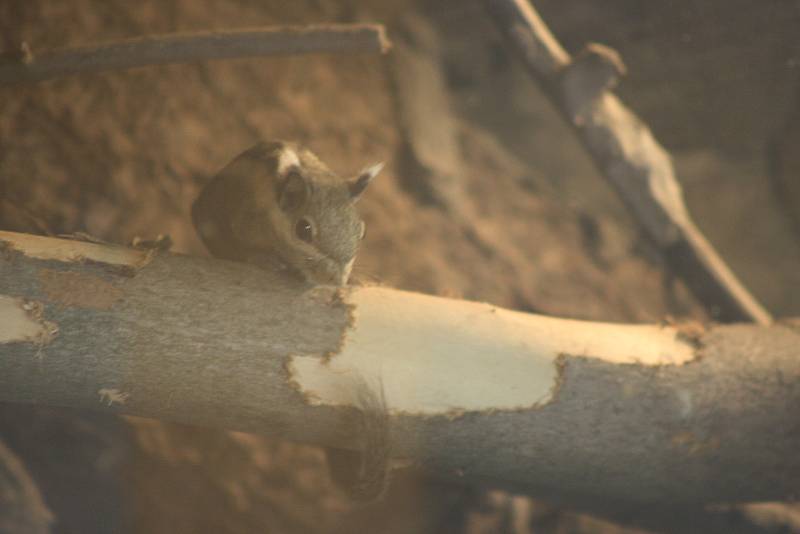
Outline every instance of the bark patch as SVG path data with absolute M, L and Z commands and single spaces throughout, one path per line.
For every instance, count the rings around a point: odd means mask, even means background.
M 89 274 L 42 269 L 39 273 L 39 283 L 42 291 L 50 301 L 54 302 L 67 307 L 73 307 L 105 310 L 109 309 L 123 297 L 124 293 L 120 288 L 96 276 Z

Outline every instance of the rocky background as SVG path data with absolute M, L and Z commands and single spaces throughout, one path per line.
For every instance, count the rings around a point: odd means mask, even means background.
M 342 175 L 382 159 L 388 166 L 360 204 L 368 229 L 356 267 L 356 279 L 412 290 L 486 301 L 510 308 L 575 318 L 635 322 L 659 321 L 667 316 L 705 318 L 702 308 L 670 274 L 580 148 L 572 134 L 506 46 L 477 1 L 349 0 L 140 0 L 3 0 L 0 4 L 0 30 L 6 50 L 23 40 L 36 50 L 166 32 L 325 22 L 382 22 L 396 46 L 387 56 L 306 56 L 147 68 L 0 88 L 0 229 L 53 234 L 83 232 L 117 243 L 167 232 L 179 253 L 207 254 L 190 225 L 189 206 L 203 183 L 233 157 L 261 137 L 302 141 Z M 27 406 L 0 405 L 1 456 L 17 467 L 0 475 L 22 480 L 18 507 L 10 493 L 0 494 L 0 509 L 26 510 L 57 533 L 146 532 L 309 532 L 634 532 L 632 528 L 487 488 L 466 487 L 418 474 L 399 475 L 383 503 L 355 508 L 329 484 L 319 449 L 233 432 Z M 574 53 L 591 40 L 619 50 L 630 71 L 617 92 L 648 123 L 673 156 L 691 211 L 702 229 L 758 298 L 777 316 L 800 315 L 800 25 L 800 4 L 790 0 L 555 1 L 539 0 L 536 5 L 558 38 Z M 11 518 L 0 527 L 16 533 Z

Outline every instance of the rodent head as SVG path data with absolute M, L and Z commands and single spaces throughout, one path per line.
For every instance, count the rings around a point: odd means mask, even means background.
M 270 143 L 259 143 L 237 158 L 223 172 L 234 172 L 243 179 L 245 195 L 241 200 L 241 209 L 231 217 L 231 229 L 237 239 L 255 254 L 273 254 L 313 283 L 343 285 L 348 280 L 360 241 L 364 235 L 365 225 L 358 215 L 355 204 L 370 182 L 379 172 L 382 165 L 369 167 L 351 179 L 343 179 L 332 172 L 310 151 L 295 144 L 277 141 Z

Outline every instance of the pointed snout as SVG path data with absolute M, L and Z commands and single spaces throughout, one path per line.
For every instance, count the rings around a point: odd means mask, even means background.
M 342 286 L 346 285 L 349 279 L 355 259 L 354 257 L 347 263 L 342 265 L 328 259 L 320 260 L 308 259 L 308 269 L 305 271 L 309 280 L 317 284 Z

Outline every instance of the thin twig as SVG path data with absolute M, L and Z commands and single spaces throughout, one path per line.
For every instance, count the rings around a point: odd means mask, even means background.
M 565 51 L 527 0 L 484 0 L 485 5 L 501 30 L 516 47 L 531 74 L 538 80 L 575 131 L 602 174 L 628 207 L 647 235 L 663 253 L 669 265 L 682 279 L 715 319 L 723 321 L 753 321 L 760 324 L 771 323 L 771 316 L 744 287 L 691 220 L 668 153 L 656 140 L 647 126 L 615 96 L 609 92 L 624 71 L 624 66 L 615 51 L 601 45 L 591 44 L 574 59 Z
M 8 60 L 0 63 L 0 85 L 41 81 L 75 74 L 126 69 L 145 66 L 195 62 L 208 60 L 313 53 L 385 53 L 390 47 L 383 25 L 353 24 L 331 24 L 315 26 L 292 26 L 230 31 L 177 34 L 141 37 L 127 40 L 54 50 L 37 54 L 30 51 L 24 42 L 21 46 L 22 51 L 16 60 Z

